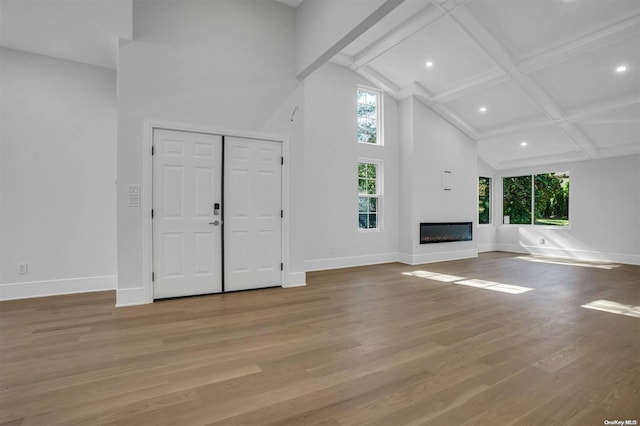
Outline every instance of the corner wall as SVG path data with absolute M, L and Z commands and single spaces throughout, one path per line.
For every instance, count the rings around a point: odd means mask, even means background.
M 640 260 L 640 155 L 622 157 L 507 170 L 500 171 L 495 193 L 502 194 L 502 177 L 538 173 L 570 171 L 570 185 L 569 206 L 570 224 L 568 228 L 536 226 L 503 225 L 497 227 L 497 249 L 505 251 L 536 254 L 588 260 L 618 262 L 639 265 Z M 495 202 L 498 212 L 502 212 L 501 195 Z M 540 244 L 540 238 L 544 238 L 544 244 Z
M 116 245 L 116 74 L 113 70 L 4 48 L 0 48 L 1 125 L 0 172 L 0 300 L 115 289 L 117 280 Z M 22 263 L 28 263 L 28 274 L 19 274 L 17 266 Z

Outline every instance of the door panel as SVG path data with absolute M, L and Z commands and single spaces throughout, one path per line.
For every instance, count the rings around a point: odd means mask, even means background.
M 220 222 L 221 217 L 213 214 L 214 203 L 221 203 L 222 141 L 220 136 L 155 129 L 154 133 L 153 182 L 153 207 L 154 211 L 153 228 L 154 298 L 162 298 L 222 292 L 221 253 L 222 226 L 212 224 L 217 218 Z
M 226 203 L 224 207 L 225 215 L 224 237 L 225 245 L 225 290 L 231 291 L 282 285 L 282 273 L 280 267 L 282 261 L 281 176 L 281 144 L 277 142 L 226 137 L 225 142 L 225 167 L 224 186 Z

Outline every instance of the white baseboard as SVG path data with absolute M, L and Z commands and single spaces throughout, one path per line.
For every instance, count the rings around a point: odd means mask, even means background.
M 306 286 L 306 272 L 290 272 L 285 279 L 285 283 L 281 286 L 284 288 L 288 288 Z
M 324 259 L 306 260 L 305 263 L 305 268 L 306 272 L 334 269 L 362 266 L 394 262 L 398 261 L 398 253 L 385 253 L 381 254 L 366 255 Z
M 117 289 L 116 298 L 116 307 L 121 307 L 139 305 L 145 304 L 152 303 L 147 300 L 145 288 L 143 287 L 137 287 L 134 288 Z
M 80 293 L 115 290 L 117 286 L 117 275 L 108 275 L 106 276 L 98 276 L 62 279 L 37 281 L 10 283 L 0 284 L 0 300 L 12 300 L 51 296 Z
M 478 253 L 481 253 L 494 251 L 498 250 L 497 245 L 496 243 L 480 243 L 478 244 L 477 245 L 478 249 Z
M 601 262 L 608 262 L 635 265 L 640 265 L 640 255 L 611 253 L 594 251 L 562 248 L 537 246 L 526 246 L 511 244 L 497 244 L 496 249 L 500 251 L 544 256 L 579 260 Z
M 416 265 L 421 264 L 438 262 L 472 258 L 478 257 L 478 251 L 475 249 L 467 249 L 465 250 L 460 250 L 447 252 L 443 252 L 409 255 L 403 254 L 401 262 L 411 265 Z

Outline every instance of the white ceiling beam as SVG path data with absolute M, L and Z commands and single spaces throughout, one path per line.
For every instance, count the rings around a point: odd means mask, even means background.
M 589 158 L 587 154 L 580 150 L 576 150 L 571 152 L 541 156 L 524 158 L 520 159 L 501 161 L 496 169 L 502 170 L 536 166 L 542 164 L 553 164 L 578 161 L 588 160 Z
M 511 75 L 513 79 L 524 91 L 532 101 L 538 105 L 541 109 L 551 120 L 556 121 L 562 131 L 584 152 L 591 158 L 597 158 L 598 154 L 595 145 L 582 131 L 575 126 L 563 121 L 563 112 L 540 86 L 536 84 L 532 78 L 522 73 L 518 70 L 516 61 L 474 15 L 465 7 L 459 7 L 450 14 L 453 19 L 477 44 L 481 48 L 507 73 Z
M 330 59 L 330 62 L 339 65 L 346 67 L 350 67 L 353 62 L 354 62 L 354 58 L 351 56 L 342 52 L 340 52 Z
M 634 143 L 622 145 L 608 147 L 598 148 L 600 158 L 624 156 L 631 155 L 636 155 L 640 154 L 640 139 Z
M 601 116 L 607 114 L 633 107 L 640 106 L 640 98 L 635 94 L 607 101 L 603 103 L 592 105 L 582 108 L 569 111 L 564 117 L 564 121 L 569 122 L 574 122 L 583 121 L 587 119 Z
M 459 84 L 454 87 L 442 91 L 433 95 L 429 102 L 436 103 L 445 103 L 452 100 L 475 92 L 481 90 L 509 81 L 510 77 L 501 69 L 482 75 L 478 76 Z
M 550 66 L 556 63 L 584 54 L 601 47 L 632 36 L 637 36 L 640 29 L 640 13 L 635 15 L 610 26 L 606 28 L 592 33 L 578 39 L 555 47 L 538 54 L 533 55 L 521 61 L 519 65 L 519 70 L 524 73 L 530 73 Z
M 519 122 L 517 124 L 479 133 L 477 141 L 482 141 L 494 139 L 500 137 L 523 132 L 544 127 L 556 125 L 557 123 L 547 118 L 542 120 L 538 119 L 529 121 Z
M 401 88 L 394 83 L 383 75 L 370 67 L 366 66 L 357 70 L 356 72 L 361 75 L 365 78 L 371 81 L 384 90 L 388 91 L 392 95 L 397 98 L 398 98 L 401 91 Z
M 350 67 L 355 70 L 367 64 L 371 61 L 413 35 L 414 34 L 444 16 L 440 9 L 429 3 L 428 5 L 408 19 L 404 21 L 387 33 L 355 55 L 355 61 Z
M 477 138 L 478 133 L 476 129 L 471 126 L 465 121 L 461 119 L 458 115 L 454 113 L 449 109 L 440 104 L 434 105 L 429 105 L 428 101 L 419 95 L 415 95 L 416 99 L 429 108 L 464 134 L 471 139 L 475 141 Z

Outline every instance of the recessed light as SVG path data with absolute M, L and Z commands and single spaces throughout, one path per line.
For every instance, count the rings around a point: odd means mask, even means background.
M 620 65 L 616 68 L 616 72 L 619 73 L 623 73 L 627 71 L 627 66 L 625 65 Z
M 433 62 L 431 61 L 427 61 L 425 65 L 426 65 L 427 68 L 429 68 L 433 67 Z
M 487 108 L 485 106 L 481 106 L 479 109 L 480 114 L 481 113 L 485 113 L 487 112 Z
M 527 146 L 529 144 L 525 141 L 521 141 L 520 145 L 523 147 Z

